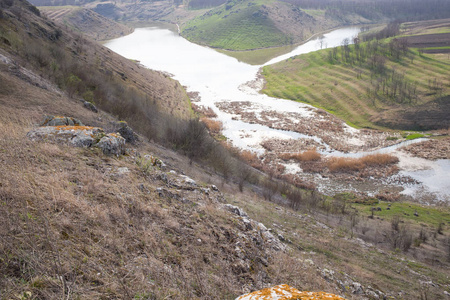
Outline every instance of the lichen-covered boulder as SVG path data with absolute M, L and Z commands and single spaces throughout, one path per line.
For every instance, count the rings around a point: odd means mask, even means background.
M 336 295 L 323 292 L 314 292 L 300 291 L 285 284 L 284 284 L 264 289 L 240 296 L 235 300 L 300 300 L 346 300 L 341 297 Z
M 138 136 L 128 124 L 124 121 L 119 121 L 121 122 L 114 123 L 113 126 L 113 131 L 116 132 L 120 133 L 120 135 L 124 138 L 127 143 L 134 144 L 139 140 Z
M 79 120 L 71 117 L 57 116 L 46 116 L 42 122 L 41 122 L 40 126 L 84 126 L 82 122 Z
M 101 150 L 102 148 L 103 153 L 107 155 L 114 155 L 118 156 L 124 154 L 125 154 L 125 140 L 120 134 L 114 133 L 110 133 L 100 139 L 100 140 L 95 146 L 100 148 Z
M 73 146 L 78 147 L 90 147 L 92 146 L 105 135 L 104 131 L 100 128 L 96 127 L 82 126 L 43 126 L 32 130 L 27 133 L 27 137 L 32 140 L 51 140 L 57 142 L 64 143 L 68 143 Z
M 34 129 L 27 133 L 27 137 L 32 140 L 37 140 L 52 141 L 60 143 L 65 143 L 77 147 L 91 147 L 95 146 L 101 149 L 104 154 L 117 156 L 125 154 L 125 139 L 118 133 L 114 133 L 106 134 L 102 128 L 86 126 L 82 125 L 81 121 L 70 117 L 61 117 L 47 116 L 42 123 L 40 127 Z M 63 125 L 51 125 L 53 124 L 65 124 Z

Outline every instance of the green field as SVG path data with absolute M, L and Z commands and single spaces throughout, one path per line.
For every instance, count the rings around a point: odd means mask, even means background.
M 404 220 L 407 220 L 414 223 L 426 225 L 432 227 L 437 227 L 441 223 L 449 225 L 450 223 L 450 212 L 448 208 L 438 208 L 409 203 L 407 202 L 395 202 L 391 203 L 382 201 L 374 207 L 379 207 L 383 210 L 374 212 L 374 216 L 384 218 L 389 220 L 395 216 L 397 216 Z M 350 204 L 357 208 L 362 214 L 362 216 L 370 216 L 372 212 L 371 211 L 372 205 L 354 204 Z M 415 214 L 417 211 L 417 217 Z
M 212 47 L 231 50 L 244 50 L 265 48 L 289 44 L 291 43 L 291 39 L 278 29 L 274 25 L 262 8 L 263 5 L 271 2 L 262 0 L 253 2 L 234 0 L 236 1 L 230 1 L 223 5 L 210 11 L 204 15 L 196 18 L 188 22 L 182 29 L 182 35 L 190 41 L 200 44 L 204 44 Z
M 267 82 L 263 92 L 270 96 L 304 102 L 331 112 L 351 125 L 361 127 L 385 129 L 390 126 L 383 125 L 384 119 L 394 122 L 401 123 L 400 115 L 405 109 L 418 110 L 431 107 L 434 102 L 442 102 L 449 93 L 450 81 L 450 59 L 445 56 L 419 53 L 417 49 L 409 49 L 399 57 L 389 54 L 389 39 L 378 44 L 378 50 L 364 60 L 358 61 L 357 52 L 354 45 L 348 46 L 347 53 L 348 57 L 344 59 L 343 46 L 336 49 L 327 49 L 295 57 L 276 64 L 264 67 L 263 74 Z M 373 64 L 374 57 L 378 58 L 384 56 L 384 67 L 375 73 Z M 361 43 L 359 48 L 363 54 L 365 48 L 373 47 L 373 44 Z M 404 90 L 403 94 L 399 94 L 394 83 Z

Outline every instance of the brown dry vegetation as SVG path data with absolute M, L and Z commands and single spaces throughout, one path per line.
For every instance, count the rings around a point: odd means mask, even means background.
M 351 158 L 337 157 L 333 157 L 328 160 L 326 165 L 331 172 L 344 172 L 359 171 L 367 167 L 380 166 L 395 164 L 398 162 L 398 158 L 392 155 L 388 154 L 375 154 L 357 158 Z
M 318 153 L 316 149 L 311 149 L 313 150 L 308 150 L 303 152 L 295 153 L 286 153 L 281 155 L 280 158 L 286 160 L 293 159 L 299 161 L 316 161 L 321 159 L 321 157 L 320 153 Z
M 204 117 L 199 120 L 202 122 L 203 122 L 210 132 L 211 133 L 216 135 L 220 133 L 222 130 L 223 126 L 222 122 L 215 120 L 210 119 L 206 117 Z
M 209 118 L 216 118 L 217 116 L 217 115 L 210 107 L 206 108 L 205 107 L 201 105 L 197 105 L 194 103 L 191 104 L 193 110 L 201 116 L 203 116 Z

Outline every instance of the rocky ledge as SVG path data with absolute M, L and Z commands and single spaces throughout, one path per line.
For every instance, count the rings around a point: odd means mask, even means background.
M 27 137 L 35 142 L 37 140 L 52 141 L 59 143 L 66 143 L 72 146 L 79 147 L 97 147 L 101 149 L 105 155 L 120 155 L 125 154 L 125 139 L 118 133 L 110 133 L 106 134 L 102 128 L 96 127 L 84 126 L 80 120 L 68 117 L 61 117 L 47 116 L 41 124 L 41 126 L 28 132 Z

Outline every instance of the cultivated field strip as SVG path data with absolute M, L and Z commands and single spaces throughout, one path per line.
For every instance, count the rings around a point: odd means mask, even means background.
M 264 75 L 267 81 L 266 86 L 263 92 L 271 96 L 309 103 L 314 106 L 323 108 L 335 114 L 349 123 L 361 127 L 383 128 L 372 122 L 380 114 L 387 110 L 398 109 L 402 107 L 412 107 L 433 101 L 449 92 L 450 82 L 450 61 L 446 61 L 445 57 L 427 54 L 421 54 L 416 50 L 410 50 L 407 55 L 399 60 L 388 58 L 385 64 L 384 78 L 391 80 L 392 76 L 404 76 L 404 83 L 416 88 L 417 96 L 413 103 L 400 103 L 399 100 L 372 94 L 377 83 L 380 90 L 383 85 L 381 79 L 375 76 L 367 63 L 339 63 L 340 53 L 337 58 L 338 62 L 330 62 L 329 55 L 331 48 L 313 53 L 299 56 L 264 68 Z M 431 86 L 435 82 L 443 88 L 439 92 L 434 91 Z

